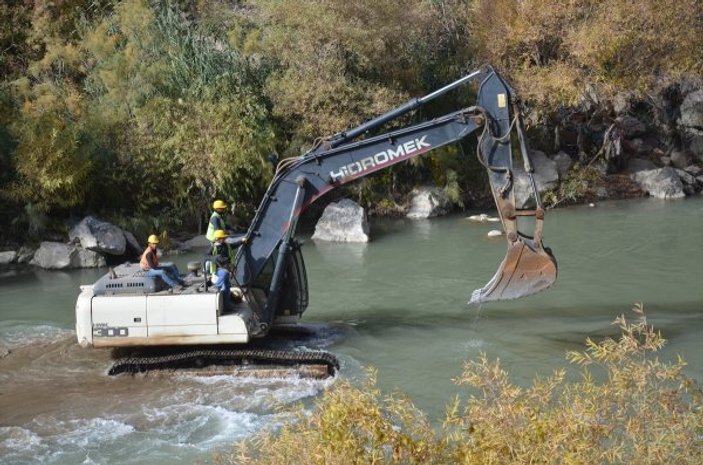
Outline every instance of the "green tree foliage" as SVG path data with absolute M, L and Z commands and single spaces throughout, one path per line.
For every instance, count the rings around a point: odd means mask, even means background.
M 207 35 L 195 25 L 183 19 L 168 2 L 153 12 L 145 2 L 134 1 L 121 4 L 116 18 L 120 33 L 114 40 L 116 45 L 115 49 L 105 51 L 98 72 L 90 75 L 107 90 L 100 96 L 118 104 L 124 102 L 122 107 L 132 118 L 128 133 L 135 137 L 132 153 L 142 167 L 158 163 L 169 167 L 169 175 L 154 183 L 157 187 L 165 182 L 174 184 L 174 206 L 204 208 L 214 195 L 249 200 L 260 195 L 267 179 L 263 156 L 272 148 L 273 133 L 268 122 L 266 109 L 257 93 L 248 65 L 216 35 Z M 96 30 L 99 35 L 116 29 L 109 23 Z M 101 36 L 90 41 L 100 48 Z M 124 85 L 131 78 L 144 80 Z M 159 199 L 163 202 L 163 195 L 152 195 Z M 190 204 L 191 197 L 199 200 Z
M 0 218 L 12 218 L 21 207 L 9 194 L 10 188 L 15 179 L 15 142 L 10 133 L 9 127 L 15 117 L 16 113 L 11 91 L 6 83 L 0 83 Z M 16 236 L 16 232 L 11 221 L 2 221 L 0 224 L 0 238 Z
M 449 404 L 446 420 L 438 431 L 430 427 L 424 415 L 401 395 L 385 396 L 378 390 L 372 375 L 366 385 L 356 387 L 342 380 L 316 402 L 312 412 L 300 411 L 294 421 L 283 426 L 279 431 L 263 433 L 253 441 L 241 444 L 231 456 L 221 458 L 224 463 L 253 464 L 413 464 L 555 464 L 699 464 L 703 459 L 703 393 L 697 383 L 684 375 L 684 359 L 664 363 L 655 355 L 666 342 L 647 321 L 641 305 L 636 305 L 634 322 L 621 316 L 614 322 L 620 331 L 619 339 L 608 338 L 600 342 L 588 340 L 585 351 L 567 353 L 568 360 L 581 367 L 578 379 L 570 381 L 565 369 L 557 369 L 548 378 L 537 378 L 528 388 L 513 384 L 498 361 L 490 361 L 485 354 L 465 364 L 462 374 L 454 382 L 468 388 L 467 393 Z
M 158 164 L 175 164 L 167 170 L 180 189 L 172 194 L 177 206 L 187 208 L 191 205 L 207 213 L 212 197 L 219 196 L 238 200 L 238 205 L 251 212 L 262 194 L 270 169 L 263 156 L 272 150 L 273 133 L 268 127 L 266 110 L 252 96 L 242 95 L 233 100 L 232 95 L 215 87 L 199 98 L 194 97 L 172 100 L 164 98 L 154 98 L 138 112 L 136 134 L 141 148 L 132 155 L 139 159 L 141 166 L 153 166 L 156 159 Z M 160 200 L 163 196 L 154 192 L 153 197 Z M 163 183 L 156 180 L 156 191 Z
M 349 2 L 341 0 L 269 1 L 248 1 L 246 11 L 234 19 L 230 31 L 230 42 L 252 58 L 264 57 L 258 61 L 269 71 L 264 90 L 272 103 L 272 114 L 277 120 L 279 138 L 277 148 L 284 156 L 296 156 L 310 148 L 312 141 L 344 130 L 389 110 L 413 97 L 422 95 L 458 77 L 460 71 L 466 71 L 464 26 L 454 19 L 463 1 L 378 2 Z M 359 201 L 373 205 L 387 197 L 401 199 L 417 182 L 432 182 L 439 172 L 439 185 L 451 185 L 452 193 L 459 193 L 458 184 L 447 179 L 445 174 L 451 170 L 444 162 L 454 163 L 457 158 L 442 151 L 388 170 L 354 185 Z M 407 117 L 397 124 L 405 124 L 456 109 L 458 104 L 449 105 L 444 101 Z
M 31 11 L 31 27 L 21 35 L 33 51 L 23 58 L 37 58 L 27 64 L 26 74 L 11 83 L 17 103 L 14 108 L 14 120 L 9 126 L 17 145 L 14 153 L 16 178 L 6 191 L 7 195 L 19 203 L 31 204 L 33 210 L 47 212 L 54 208 L 67 208 L 82 205 L 86 194 L 92 188 L 90 176 L 93 164 L 84 129 L 85 123 L 83 119 L 86 103 L 80 84 L 85 71 L 80 50 L 75 41 L 80 18 L 100 3 L 83 0 L 73 0 L 61 2 L 35 2 Z
M 369 1 L 351 2 L 340 0 L 262 0 L 248 3 L 253 13 L 247 15 L 232 28 L 231 41 L 251 55 L 262 54 L 275 64 L 266 85 L 266 91 L 273 105 L 273 114 L 285 122 L 290 148 L 283 148 L 288 155 L 296 155 L 316 138 L 340 131 L 386 111 L 403 102 L 411 95 L 417 95 L 436 83 L 438 71 L 437 57 L 448 48 L 446 36 L 440 29 L 444 26 L 442 12 L 433 1 L 407 2 L 396 0 L 384 2 Z
M 82 99 L 79 92 L 69 84 L 63 85 L 46 82 L 31 88 L 32 97 L 26 100 L 22 108 L 20 120 L 14 125 L 15 135 L 19 141 L 16 151 L 16 169 L 22 179 L 13 186 L 13 191 L 18 197 L 47 209 L 53 206 L 72 207 L 82 202 L 85 194 L 90 188 L 91 161 L 84 152 L 84 147 L 81 143 L 81 125 Z
M 244 59 L 226 43 L 224 25 L 201 25 L 171 1 L 124 0 L 100 9 L 100 14 L 87 19 L 85 12 L 99 4 L 92 1 L 90 8 L 80 2 L 37 3 L 30 36 L 35 38 L 40 57 L 28 65 L 28 75 L 14 82 L 14 96 L 20 103 L 19 117 L 12 127 L 18 145 L 15 154 L 17 182 L 13 184 L 12 194 L 19 202 L 40 204 L 44 210 L 76 206 L 113 212 L 148 214 L 155 212 L 190 219 L 192 225 L 214 196 L 242 200 L 249 207 L 259 198 L 270 174 L 263 157 L 272 150 L 273 133 L 257 79 Z M 39 40 L 41 30 L 47 35 Z

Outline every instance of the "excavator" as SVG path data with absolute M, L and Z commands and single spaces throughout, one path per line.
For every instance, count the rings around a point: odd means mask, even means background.
M 237 252 L 232 274 L 234 305 L 226 308 L 222 294 L 209 285 L 208 273 L 195 266 L 183 278 L 187 285 L 179 291 L 169 290 L 159 278 L 145 277 L 138 264 L 128 263 L 115 267 L 93 284 L 82 286 L 76 305 L 76 334 L 81 347 L 129 349 L 113 365 L 108 374 L 166 369 L 190 363 L 198 366 L 257 364 L 316 366 L 331 374 L 339 367 L 336 359 L 328 352 L 263 349 L 255 342 L 266 338 L 273 329 L 296 326 L 308 305 L 308 284 L 300 242 L 295 236 L 298 220 L 310 205 L 334 189 L 373 173 L 447 145 L 460 142 L 472 134 L 477 134 L 477 157 L 487 172 L 491 191 L 507 240 L 507 253 L 496 273 L 485 286 L 472 292 L 469 303 L 473 304 L 524 297 L 546 289 L 556 281 L 557 263 L 550 249 L 543 245 L 542 236 L 545 211 L 541 203 L 527 146 L 520 104 L 515 92 L 491 66 L 485 66 L 425 96 L 413 99 L 356 127 L 320 140 L 303 156 L 281 160 Z M 379 128 L 455 89 L 472 82 L 479 85 L 475 105 L 416 124 L 383 132 Z M 526 208 L 517 208 L 513 158 L 522 160 L 533 202 Z M 534 227 L 531 236 L 519 230 L 518 220 L 523 217 L 533 218 L 525 222 Z M 162 352 L 139 352 L 145 348 L 162 348 Z

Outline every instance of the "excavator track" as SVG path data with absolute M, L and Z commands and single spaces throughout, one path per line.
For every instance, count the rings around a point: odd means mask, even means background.
M 339 369 L 339 362 L 335 356 L 326 351 L 294 351 L 259 349 L 198 349 L 154 356 L 131 356 L 117 359 L 107 373 L 111 376 L 127 373 L 131 374 L 167 370 L 182 372 L 195 372 L 201 374 L 220 374 L 225 373 L 243 376 L 264 377 L 272 377 L 285 376 L 291 373 L 307 378 L 322 379 L 334 376 Z

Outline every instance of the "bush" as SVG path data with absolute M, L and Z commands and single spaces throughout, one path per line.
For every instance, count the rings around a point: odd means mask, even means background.
M 555 190 L 547 192 L 543 198 L 544 203 L 552 209 L 562 203 L 569 204 L 573 204 L 584 200 L 591 194 L 590 190 L 592 186 L 597 185 L 602 182 L 603 177 L 596 167 L 591 165 L 585 166 L 576 165 L 568 172 L 566 176 Z
M 471 32 L 477 59 L 498 65 L 524 97 L 537 104 L 558 105 L 577 105 L 585 95 L 595 93 L 602 101 L 621 91 L 631 91 L 644 95 L 658 86 L 682 75 L 699 75 L 703 67 L 701 55 L 689 52 L 703 47 L 703 3 L 695 0 L 645 0 L 634 2 L 627 0 L 583 0 L 566 2 L 555 0 L 528 0 L 517 2 L 510 0 L 473 0 L 465 18 Z
M 558 369 L 547 379 L 535 379 L 530 387 L 520 387 L 509 382 L 508 375 L 498 361 L 492 362 L 483 354 L 478 360 L 468 361 L 456 384 L 472 388 L 465 401 L 458 399 L 450 405 L 446 419 L 439 431 L 434 431 L 423 414 L 409 400 L 397 395 L 384 397 L 376 387 L 373 372 L 365 384 L 358 388 L 344 380 L 321 397 L 309 415 L 300 408 L 295 422 L 285 425 L 277 432 L 266 432 L 248 443 L 241 443 L 230 457 L 219 457 L 223 463 L 261 464 L 461 463 L 468 464 L 698 464 L 703 463 L 703 394 L 698 384 L 682 374 L 686 363 L 680 357 L 674 363 L 664 362 L 652 355 L 664 346 L 665 340 L 648 324 L 641 305 L 635 305 L 636 320 L 631 322 L 621 315 L 614 323 L 622 333 L 618 340 L 610 338 L 598 343 L 588 339 L 585 351 L 567 353 L 568 361 L 581 367 L 579 381 L 567 381 L 566 369 Z

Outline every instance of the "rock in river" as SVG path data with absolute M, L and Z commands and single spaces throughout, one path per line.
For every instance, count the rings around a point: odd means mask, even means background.
M 321 217 L 317 223 L 315 229 L 312 239 L 316 240 L 336 242 L 369 242 L 369 228 L 365 210 L 359 205 L 351 199 L 342 199 L 342 201 L 330 203 L 325 209 Z

